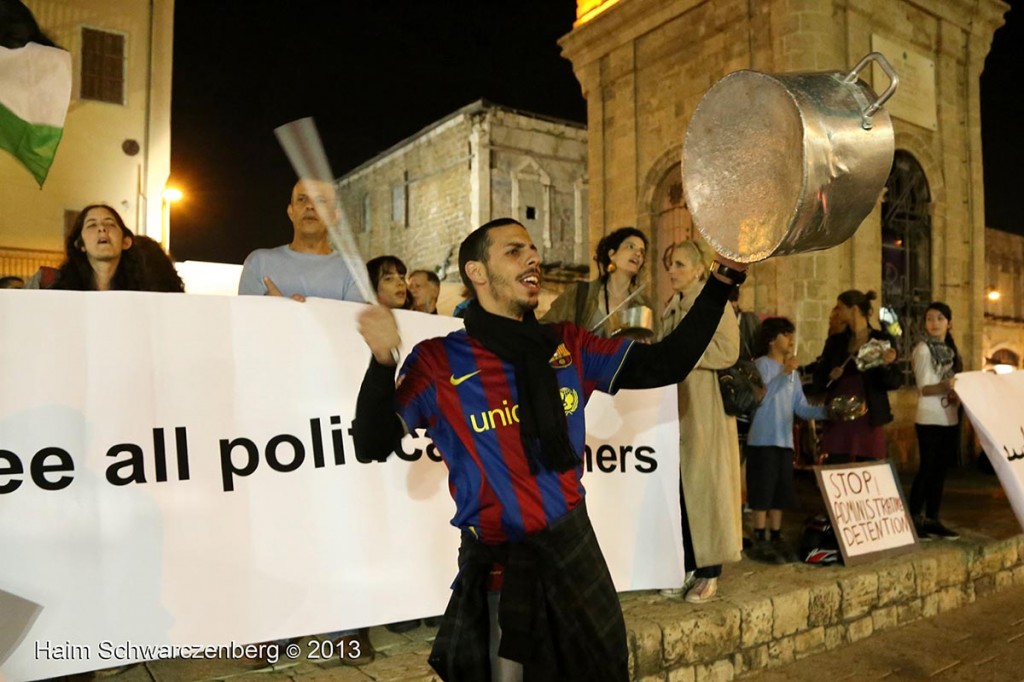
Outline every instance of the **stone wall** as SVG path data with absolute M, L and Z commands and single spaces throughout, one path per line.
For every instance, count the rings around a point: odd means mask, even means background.
M 584 205 L 586 190 L 586 130 L 582 125 L 556 121 L 479 102 L 453 113 L 340 178 L 338 186 L 347 221 L 353 226 L 362 254 L 367 258 L 389 253 L 401 257 L 409 267 L 435 270 L 447 262 L 447 280 L 457 281 L 457 246 L 467 233 L 495 217 L 514 217 L 527 227 L 541 251 L 543 261 L 576 262 L 586 256 L 588 233 Z
M 772 0 L 758 4 L 737 0 L 623 0 L 582 24 L 561 40 L 565 56 L 571 60 L 588 102 L 591 241 L 619 224 L 635 224 L 649 231 L 655 225 L 650 201 L 659 182 L 678 165 L 683 135 L 694 109 L 709 86 L 731 71 L 747 67 L 766 72 L 846 70 L 871 49 L 872 33 L 922 54 L 934 63 L 938 129 L 932 131 L 895 118 L 896 147 L 909 151 L 925 170 L 931 195 L 933 297 L 949 301 L 961 320 L 959 337 L 973 360 L 979 355 L 981 341 L 983 253 L 978 247 L 984 241 L 978 78 L 994 32 L 1007 6 L 997 0 L 971 4 L 954 0 L 928 0 L 916 3 L 875 0 Z M 800 329 L 798 354 L 813 359 L 821 347 L 836 294 L 850 288 L 881 290 L 881 210 L 877 206 L 851 240 L 835 249 L 756 264 L 741 303 L 757 312 L 790 316 Z M 654 233 L 655 253 L 665 246 Z
M 812 569 L 834 572 L 834 579 L 802 578 L 799 572 L 792 574 L 790 587 L 768 594 L 747 593 L 739 586 L 721 601 L 697 609 L 682 602 L 670 602 L 653 595 L 623 603 L 629 637 L 631 677 L 642 682 L 665 681 L 730 680 L 754 671 L 776 667 L 813 654 L 839 648 L 883 630 L 960 607 L 983 596 L 1014 585 L 1024 585 L 1024 535 L 1010 539 L 981 546 L 960 545 L 929 548 L 860 567 Z
M 339 192 L 346 219 L 352 226 L 363 256 L 367 259 L 386 254 L 399 256 L 411 269 L 434 269 L 449 257 L 452 245 L 458 243 L 466 233 L 470 220 L 469 152 L 467 142 L 472 122 L 469 117 L 461 116 L 451 119 L 409 141 L 400 149 L 370 162 L 339 180 Z
M 986 267 L 985 282 L 986 290 L 998 290 L 1001 296 L 997 301 L 985 300 L 985 313 L 984 337 L 981 350 L 983 358 L 991 358 L 995 352 L 1004 349 L 1013 352 L 1019 359 L 1024 357 L 1024 236 L 988 229 L 986 233 L 985 263 Z
M 893 118 L 895 148 L 910 153 L 926 177 L 931 240 L 931 292 L 916 297 L 945 300 L 955 310 L 957 339 L 970 369 L 981 368 L 985 284 L 983 198 L 981 163 L 979 78 L 992 36 L 1008 6 L 998 0 L 969 3 L 962 0 L 769 0 L 752 4 L 742 0 L 620 0 L 589 20 L 582 17 L 573 31 L 561 40 L 564 56 L 571 61 L 588 103 L 591 242 L 618 225 L 634 223 L 652 235 L 654 255 L 679 235 L 665 236 L 655 208 L 656 190 L 671 173 L 679 174 L 683 134 L 696 107 L 707 88 L 732 71 L 747 68 L 765 72 L 846 71 L 871 50 L 875 35 L 927 59 L 934 67 L 936 129 Z M 883 291 L 881 199 L 853 237 L 842 245 L 823 251 L 770 260 L 754 265 L 741 295 L 742 308 L 761 314 L 789 316 L 797 326 L 798 357 L 809 361 L 820 353 L 827 331 L 827 319 L 839 293 L 848 289 Z M 914 390 L 892 393 L 898 422 L 887 429 L 896 462 L 905 463 L 912 450 Z M 869 83 L 874 79 L 870 68 L 860 74 Z M 888 81 L 873 84 L 881 91 Z
M 489 115 L 489 142 L 491 158 L 491 217 L 511 216 L 525 224 L 539 248 L 544 262 L 580 263 L 586 261 L 588 250 L 588 230 L 585 203 L 586 185 L 587 133 L 584 127 L 559 123 L 499 109 Z

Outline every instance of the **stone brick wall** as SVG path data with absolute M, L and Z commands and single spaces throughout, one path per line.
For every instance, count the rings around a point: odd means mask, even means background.
M 469 151 L 467 142 L 472 121 L 466 115 L 451 119 L 405 143 L 402 147 L 353 171 L 339 180 L 339 191 L 346 218 L 353 227 L 362 254 L 367 259 L 386 254 L 399 256 L 411 269 L 425 268 L 433 269 L 443 262 L 453 244 L 457 244 L 467 232 L 470 220 Z M 399 203 L 404 202 L 404 210 L 393 211 L 397 192 Z
M 588 240 L 587 216 L 581 198 L 586 189 L 587 132 L 585 128 L 546 120 L 499 109 L 490 113 L 491 185 L 491 217 L 512 216 L 524 224 L 540 249 L 544 262 L 578 263 L 586 259 Z
M 995 351 L 1002 349 L 1010 350 L 1020 358 L 1024 358 L 1024 237 L 988 228 L 986 232 L 985 281 L 986 291 L 991 288 L 999 291 L 1001 295 L 998 301 L 986 300 L 984 305 L 985 315 L 984 337 L 981 350 L 983 358 L 990 358 Z
M 802 579 L 794 574 L 791 587 L 769 594 L 732 593 L 719 602 L 698 609 L 652 596 L 623 603 L 628 630 L 632 679 L 644 682 L 663 681 L 730 680 L 754 671 L 780 666 L 809 655 L 838 648 L 880 631 L 960 607 L 983 596 L 1014 585 L 1024 585 L 1024 535 L 982 546 L 960 545 L 930 548 L 860 567 L 822 570 L 835 572 L 834 580 Z
M 494 217 L 513 216 L 528 227 L 545 260 L 573 262 L 587 250 L 587 225 L 581 197 L 586 193 L 586 129 L 580 125 L 551 120 L 479 102 L 453 113 L 340 178 L 338 185 L 346 219 L 353 228 L 364 258 L 393 253 L 403 259 L 410 268 L 434 270 L 448 262 L 448 281 L 457 281 L 457 246 L 468 232 Z
M 1008 6 L 998 0 L 969 3 L 958 0 L 889 1 L 885 0 L 770 0 L 754 4 L 741 0 L 622 0 L 562 38 L 563 54 L 571 61 L 588 103 L 591 242 L 619 224 L 633 224 L 650 231 L 655 224 L 651 202 L 656 185 L 677 166 L 685 128 L 705 91 L 727 73 L 744 67 L 767 72 L 808 71 L 846 71 L 871 49 L 873 33 L 919 53 L 934 63 L 938 129 L 932 131 L 894 117 L 895 146 L 917 159 L 928 180 L 930 194 L 932 297 L 947 301 L 956 312 L 958 340 L 972 369 L 981 355 L 984 283 L 984 232 L 978 80 L 994 32 Z M 882 213 L 879 203 L 848 242 L 827 250 L 755 264 L 740 303 L 757 313 L 786 315 L 798 328 L 798 357 L 812 359 L 819 353 L 826 335 L 828 315 L 838 293 L 851 288 L 881 292 Z M 655 232 L 653 253 L 666 246 Z M 912 413 L 899 397 L 900 414 Z M 870 82 L 873 75 L 865 70 L 861 77 Z M 911 445 L 905 442 L 896 449 L 906 451 Z

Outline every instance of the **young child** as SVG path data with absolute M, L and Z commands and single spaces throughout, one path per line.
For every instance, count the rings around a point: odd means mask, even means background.
M 793 413 L 805 419 L 824 419 L 828 417 L 824 407 L 810 405 L 807 401 L 797 372 L 798 362 L 794 354 L 794 324 L 786 318 L 774 317 L 763 321 L 760 332 L 761 347 L 766 353 L 754 361 L 766 387 L 766 394 L 754 414 L 747 441 L 746 475 L 749 505 L 753 512 L 754 545 L 747 554 L 753 559 L 775 563 L 800 560 L 793 549 L 784 545 L 781 536 L 782 509 L 795 506 L 793 478 Z M 766 526 L 770 533 L 770 540 L 766 535 Z
M 958 414 L 959 403 L 953 391 L 953 376 L 962 369 L 962 360 L 951 335 L 952 317 L 949 306 L 941 302 L 932 302 L 926 310 L 925 322 L 926 336 L 914 349 L 912 359 L 916 382 L 920 393 L 915 422 L 920 455 L 920 465 L 912 486 L 909 502 L 909 511 L 914 520 L 917 534 L 922 541 L 935 537 L 953 540 L 960 536 L 939 522 L 938 516 L 947 468 L 951 460 L 956 456 L 959 443 Z

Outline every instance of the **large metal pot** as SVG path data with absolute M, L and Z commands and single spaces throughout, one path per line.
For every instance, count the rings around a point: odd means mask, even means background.
M 689 210 L 700 233 L 720 253 L 739 262 L 753 262 L 773 256 L 830 248 L 848 239 L 872 209 L 890 172 L 895 145 L 889 113 L 879 107 L 894 93 L 899 79 L 881 53 L 871 52 L 850 73 L 834 72 L 802 73 L 774 75 L 745 70 L 729 74 L 713 85 L 700 102 L 687 130 L 682 157 L 682 174 Z M 877 61 L 892 81 L 879 98 L 857 75 L 870 61 Z

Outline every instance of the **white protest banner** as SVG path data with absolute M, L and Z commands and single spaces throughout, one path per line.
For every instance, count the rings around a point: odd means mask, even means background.
M 447 524 L 454 512 L 444 467 L 426 438 L 409 437 L 386 463 L 360 461 L 350 436 L 356 394 L 370 356 L 355 329 L 358 304 L 312 299 L 303 305 L 283 298 L 0 290 L 0 588 L 43 607 L 35 623 L 0 670 L 0 680 L 28 680 L 117 665 L 130 660 L 183 655 L 181 647 L 257 642 L 441 614 L 456 570 L 458 531 Z M 680 584 L 682 567 L 678 501 L 678 438 L 674 388 L 595 396 L 588 408 L 588 506 L 618 590 L 647 589 Z M 417 340 L 458 329 L 457 319 L 398 312 L 406 353 Z
M 916 543 L 916 535 L 904 501 L 895 471 L 889 461 L 831 465 L 815 467 L 819 485 L 846 565 L 851 565 L 886 554 L 897 553 L 911 548 Z
M 957 374 L 954 388 L 1005 491 L 1012 508 L 1020 524 L 1024 529 L 1024 371 L 1001 374 L 977 371 Z

